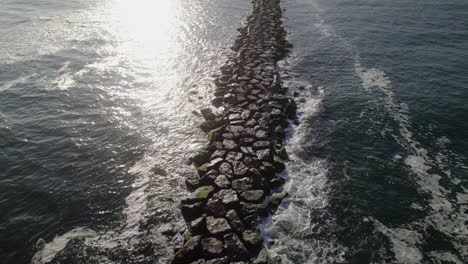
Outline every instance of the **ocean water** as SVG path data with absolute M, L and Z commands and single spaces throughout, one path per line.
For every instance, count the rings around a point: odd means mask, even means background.
M 203 119 L 193 111 L 209 105 L 214 87 L 212 77 L 225 60 L 237 31 L 250 11 L 250 0 L 202 0 L 104 0 L 42 1 L 0 0 L 0 263 L 168 263 L 176 246 L 180 245 L 184 227 L 177 204 L 186 194 L 183 176 L 195 170 L 185 162 L 206 140 L 197 126 Z M 290 195 L 276 215 L 264 221 L 263 229 L 269 254 L 286 263 L 467 263 L 468 259 L 468 133 L 468 2 L 460 0 L 440 1 L 327 0 L 284 0 L 285 15 L 284 23 L 294 47 L 288 57 L 280 63 L 283 81 L 299 104 L 299 124 L 291 123 L 286 144 L 290 157 L 285 174 Z

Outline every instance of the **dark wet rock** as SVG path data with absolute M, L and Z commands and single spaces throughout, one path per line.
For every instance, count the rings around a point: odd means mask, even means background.
M 186 186 L 190 189 L 195 189 L 199 187 L 200 185 L 200 178 L 198 174 L 192 174 L 187 177 L 185 181 Z
M 192 264 L 206 264 L 206 261 L 203 259 L 199 259 L 197 260 L 189 263 Z
M 208 216 L 206 219 L 207 230 L 213 235 L 221 235 L 230 231 L 231 231 L 231 228 L 228 223 L 226 219 L 222 218 L 215 218 L 211 216 Z
M 273 159 L 274 165 L 277 171 L 279 172 L 285 169 L 285 164 L 283 160 L 277 155 L 274 155 Z
M 205 120 L 209 121 L 210 120 L 214 120 L 218 117 L 212 112 L 212 110 L 208 108 L 205 108 L 200 111 Z
M 270 148 L 271 144 L 269 141 L 258 141 L 254 143 L 253 146 L 254 149 L 261 149 Z
M 271 179 L 270 179 L 269 183 L 272 189 L 275 189 L 280 187 L 285 183 L 285 179 L 280 177 L 275 177 Z
M 215 170 L 210 170 L 204 175 L 200 178 L 200 184 L 203 185 L 212 185 L 219 174 L 219 172 Z
M 226 257 L 222 257 L 224 258 L 218 258 L 206 261 L 206 264 L 228 264 L 228 258 Z
M 192 161 L 194 162 L 196 166 L 199 166 L 205 163 L 208 163 L 210 159 L 211 154 L 208 150 L 204 149 L 201 149 L 193 158 L 192 156 Z
M 235 232 L 240 233 L 244 231 L 245 230 L 244 225 L 242 221 L 235 210 L 231 209 L 233 210 L 228 211 L 226 215 L 226 217 L 230 225 Z
M 215 196 L 216 197 L 222 201 L 222 203 L 228 206 L 233 206 L 239 202 L 239 200 L 237 194 L 234 190 L 228 189 L 223 189 L 216 193 Z
M 240 192 L 240 197 L 244 200 L 248 202 L 250 202 L 259 203 L 263 201 L 265 197 L 264 195 L 264 191 L 262 190 L 248 190 L 250 191 L 245 191 L 241 193 Z
M 205 233 L 206 229 L 206 218 L 203 216 L 202 216 L 190 222 L 190 229 L 193 234 L 201 234 Z
M 224 217 L 226 213 L 226 211 L 223 204 L 220 199 L 216 198 L 213 197 L 208 200 L 206 207 L 209 214 L 218 217 Z
M 261 216 L 265 216 L 267 215 L 267 211 L 265 206 L 261 204 L 257 204 L 242 202 L 240 202 L 241 213 L 244 217 L 245 216 L 253 214 L 258 214 Z
M 253 182 L 250 178 L 244 177 L 246 178 L 243 178 L 232 181 L 232 188 L 236 190 L 237 191 L 245 191 L 253 189 Z
M 274 193 L 270 196 L 268 204 L 268 210 L 273 214 L 277 209 L 281 203 L 283 199 L 287 197 L 287 192 L 277 192 L 279 193 Z
M 223 242 L 218 239 L 213 237 L 208 237 L 210 238 L 205 238 L 201 240 L 201 245 L 203 252 L 204 255 L 209 258 L 214 258 L 219 257 L 221 256 L 223 252 L 224 246 Z
M 247 249 L 243 243 L 235 233 L 231 233 L 224 235 L 225 247 L 226 253 L 234 260 L 243 260 L 248 259 L 249 255 L 249 253 Z
M 264 248 L 262 248 L 259 253 L 258 255 L 253 262 L 253 264 L 268 264 L 268 257 L 267 250 Z
M 243 222 L 247 228 L 252 230 L 257 229 L 261 222 L 261 219 L 259 215 L 257 214 L 252 214 L 243 218 Z
M 187 221 L 191 221 L 199 217 L 203 214 L 204 210 L 204 204 L 201 202 L 196 202 L 198 203 L 186 204 L 182 203 L 180 207 L 184 218 Z
M 248 248 L 256 248 L 260 246 L 263 241 L 263 239 L 259 233 L 255 231 L 249 230 L 247 230 L 242 233 L 242 239 L 245 243 Z
M 176 253 L 172 262 L 174 264 L 185 264 L 189 262 L 193 261 L 197 259 L 201 252 L 201 236 L 194 236 L 184 244 L 181 250 L 180 250 Z
M 225 175 L 220 175 L 215 179 L 214 183 L 216 186 L 217 187 L 221 189 L 227 189 L 231 187 L 231 183 Z

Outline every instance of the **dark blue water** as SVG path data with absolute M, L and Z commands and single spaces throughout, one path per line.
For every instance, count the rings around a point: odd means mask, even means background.
M 0 0 L 0 263 L 87 263 L 167 263 L 182 238 L 183 224 L 176 204 L 185 194 L 184 175 L 194 170 L 184 162 L 205 140 L 197 126 L 202 120 L 191 112 L 209 104 L 213 91 L 212 76 L 225 60 L 243 18 L 250 12 L 250 1 L 148 1 L 110 0 L 40 1 Z M 269 254 L 291 263 L 466 263 L 468 254 L 468 162 L 468 90 L 468 3 L 462 0 L 440 1 L 391 1 L 285 0 L 285 25 L 294 48 L 282 65 L 284 83 L 299 102 L 299 125 L 292 125 L 287 145 L 291 158 L 287 169 L 289 198 L 274 217 L 265 221 L 263 233 L 267 236 Z

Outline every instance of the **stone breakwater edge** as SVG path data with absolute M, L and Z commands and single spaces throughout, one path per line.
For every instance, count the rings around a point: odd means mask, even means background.
M 278 174 L 286 168 L 284 162 L 288 157 L 283 142 L 290 119 L 296 119 L 297 106 L 294 100 L 286 96 L 287 89 L 282 89 L 277 64 L 286 54 L 292 45 L 286 40 L 286 33 L 282 25 L 282 11 L 279 0 L 252 0 L 252 13 L 247 19 L 246 26 L 239 29 L 239 34 L 232 48 L 234 52 L 220 69 L 221 73 L 215 80 L 216 88 L 212 105 L 220 110 L 216 114 L 209 108 L 200 110 L 205 120 L 199 127 L 208 134 L 208 143 L 190 160 L 197 168 L 197 172 L 186 178 L 186 186 L 192 193 L 190 197 L 182 200 L 180 206 L 183 217 L 187 224 L 183 245 L 177 249 L 172 264 L 200 263 L 250 263 L 263 264 L 280 261 L 269 261 L 260 231 L 260 225 L 264 217 L 274 214 L 281 202 L 288 194 L 282 190 L 285 179 Z

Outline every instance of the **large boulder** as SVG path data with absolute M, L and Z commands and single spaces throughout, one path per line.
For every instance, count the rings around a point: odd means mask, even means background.
M 208 216 L 206 220 L 207 229 L 211 234 L 215 236 L 224 234 L 232 230 L 229 224 L 226 219 L 222 218 L 215 218 L 211 216 Z
M 185 264 L 195 260 L 198 259 L 199 256 L 201 252 L 201 236 L 194 236 L 186 242 L 180 250 L 176 253 L 172 262 L 174 264 Z
M 232 260 L 245 260 L 249 258 L 249 253 L 246 247 L 245 246 L 235 233 L 230 233 L 225 235 L 224 234 L 225 248 L 226 252 Z
M 203 255 L 204 255 L 208 258 L 214 258 L 219 257 L 221 256 L 223 252 L 224 246 L 223 242 L 218 239 L 213 237 L 208 237 L 210 238 L 205 238 L 201 240 L 201 246 L 203 251 Z

